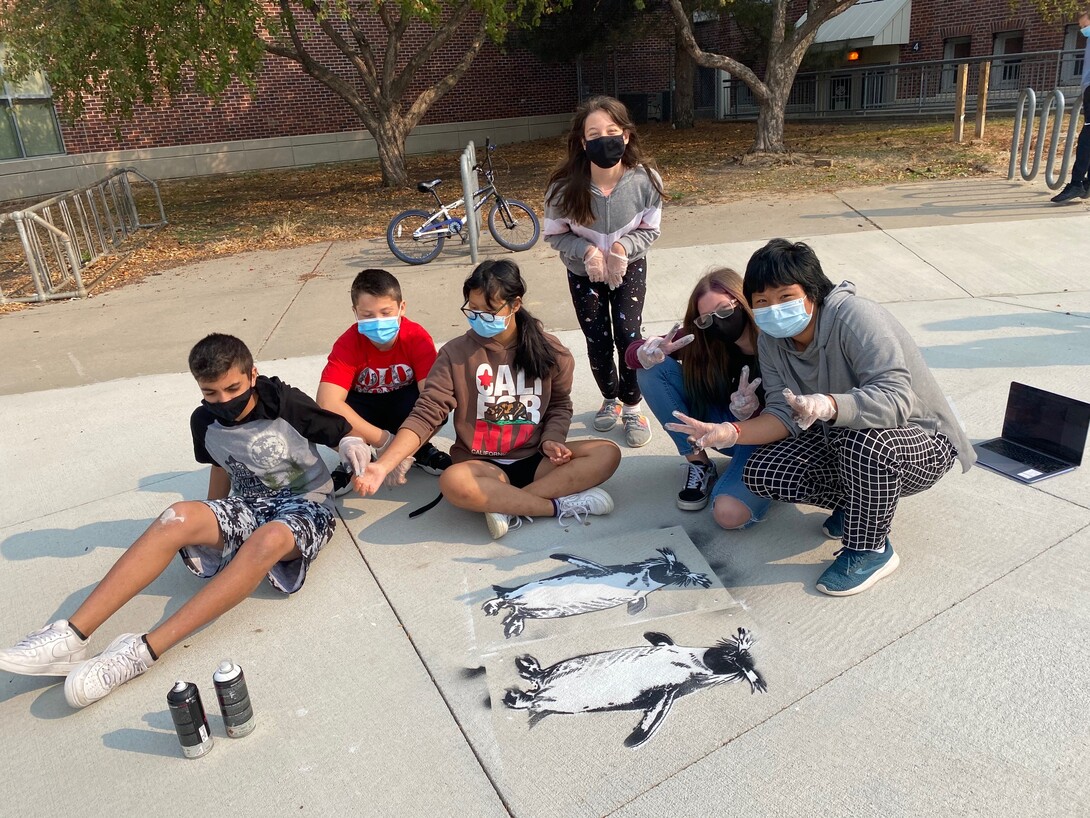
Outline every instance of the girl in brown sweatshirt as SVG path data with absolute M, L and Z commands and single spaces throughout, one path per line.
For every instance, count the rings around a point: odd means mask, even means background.
M 453 464 L 440 476 L 440 490 L 455 507 L 484 513 L 491 536 L 499 539 L 525 517 L 556 516 L 561 522 L 613 511 L 612 497 L 598 486 L 612 475 L 620 462 L 620 448 L 608 440 L 566 441 L 572 414 L 571 389 L 574 365 L 571 353 L 522 306 L 526 287 L 516 264 L 508 260 L 488 260 L 478 265 L 463 285 L 463 310 L 471 330 L 441 347 L 421 395 L 388 449 L 355 480 L 360 494 L 372 494 L 384 483 L 405 483 L 403 462 L 438 430 L 452 412 L 456 441 L 451 450 Z

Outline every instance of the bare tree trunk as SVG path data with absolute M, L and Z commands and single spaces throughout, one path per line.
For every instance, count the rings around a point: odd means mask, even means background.
M 409 178 L 405 164 L 405 136 L 401 127 L 391 118 L 397 115 L 378 116 L 378 126 L 372 132 L 376 145 L 382 177 L 382 186 L 387 187 L 408 187 Z
M 688 129 L 694 127 L 694 92 L 696 64 L 691 54 L 687 50 L 680 30 L 675 23 L 675 48 L 674 87 L 672 106 L 672 121 L 675 128 L 680 129 Z

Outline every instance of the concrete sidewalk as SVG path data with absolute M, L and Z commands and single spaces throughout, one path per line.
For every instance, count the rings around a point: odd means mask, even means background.
M 415 470 L 407 488 L 341 503 L 342 525 L 313 568 L 304 591 L 286 600 L 264 589 L 165 657 L 147 675 L 86 710 L 71 712 L 56 681 L 0 674 L 0 798 L 13 814 L 287 814 L 592 816 L 815 815 L 1090 815 L 1090 652 L 1085 635 L 1090 627 L 1090 472 L 1084 469 L 1027 488 L 981 469 L 947 475 L 935 488 L 900 504 L 892 536 L 903 562 L 898 572 L 862 596 L 836 600 L 814 592 L 813 583 L 838 545 L 823 538 L 818 509 L 776 505 L 765 522 L 744 532 L 721 532 L 707 513 L 676 510 L 681 461 L 660 428 L 649 447 L 628 451 L 609 488 L 618 509 L 584 527 L 539 520 L 492 543 L 480 518 L 443 504 L 413 521 L 406 514 L 434 497 L 436 480 Z M 183 364 L 190 345 L 209 330 L 234 332 L 252 344 L 262 370 L 313 393 L 329 344 L 349 323 L 348 283 L 360 266 L 385 266 L 401 278 L 411 314 L 442 341 L 462 332 L 460 284 L 469 269 L 468 252 L 454 247 L 424 268 L 398 266 L 380 241 L 253 254 L 194 265 L 100 297 L 1 316 L 0 554 L 5 644 L 74 608 L 149 520 L 173 500 L 203 496 L 208 473 L 194 464 L 186 419 L 200 397 Z M 663 331 L 680 314 L 692 283 L 713 263 L 743 267 L 752 250 L 778 235 L 811 241 L 831 278 L 855 280 L 861 294 L 882 302 L 910 329 L 974 440 L 998 434 L 1007 387 L 1012 378 L 1090 401 L 1090 267 L 1083 262 L 1090 223 L 1087 205 L 1049 208 L 1044 187 L 974 180 L 666 210 L 663 236 L 650 257 L 646 330 Z M 752 656 L 769 689 L 756 693 L 743 681 L 678 699 L 651 741 L 633 750 L 623 746 L 642 710 L 551 716 L 530 730 L 526 713 L 502 705 L 505 688 L 523 686 L 514 659 L 529 652 L 542 664 L 647 644 L 644 633 L 665 633 L 678 645 L 707 647 L 741 629 L 753 634 Z M 710 588 L 655 591 L 642 612 L 615 609 L 558 622 L 528 621 L 523 634 L 504 639 L 502 623 L 481 610 L 494 585 L 517 585 L 570 568 L 548 556 L 560 552 L 611 564 L 650 555 L 666 547 Z M 515 257 L 530 281 L 529 305 L 578 357 L 572 437 L 585 436 L 598 401 L 560 267 L 544 244 Z M 175 610 L 201 583 L 176 563 L 91 639 L 96 651 L 122 631 L 143 631 Z M 183 761 L 164 703 L 175 678 L 198 682 L 218 744 L 206 759 Z M 224 655 L 245 667 L 260 726 L 245 740 L 225 738 L 208 677 Z

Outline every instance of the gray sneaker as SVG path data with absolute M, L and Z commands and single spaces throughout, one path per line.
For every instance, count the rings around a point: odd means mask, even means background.
M 88 652 L 86 640 L 81 640 L 71 628 L 66 620 L 59 620 L 29 634 L 11 648 L 0 650 L 0 669 L 13 673 L 24 675 L 65 676 L 85 660 Z
M 122 684 L 146 672 L 154 660 L 141 634 L 121 634 L 99 655 L 84 662 L 67 676 L 64 687 L 65 697 L 70 706 L 77 708 L 84 707 L 103 698 Z
M 645 415 L 633 412 L 624 412 L 622 416 L 626 442 L 630 448 L 638 448 L 647 444 L 651 438 L 651 430 L 649 422 Z
M 605 399 L 601 407 L 596 414 L 593 421 L 593 427 L 596 431 L 603 432 L 609 431 L 614 428 L 619 421 L 621 417 L 622 406 L 620 401 L 616 399 Z

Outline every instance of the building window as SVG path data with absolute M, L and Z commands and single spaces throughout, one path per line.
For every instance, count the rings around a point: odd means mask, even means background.
M 1002 59 L 993 61 L 992 74 L 993 87 L 1004 88 L 1018 88 L 1021 68 L 1021 59 Z M 1023 31 L 1016 31 L 995 33 L 993 41 L 993 55 L 997 57 L 1007 57 L 1011 55 L 1017 55 L 1023 53 Z
M 971 37 L 966 36 L 962 37 L 949 38 L 944 41 L 944 50 L 943 57 L 944 61 L 958 61 L 968 59 L 971 53 Z M 955 91 L 957 64 L 943 65 L 941 81 L 941 91 L 946 93 Z
M 1060 79 L 1062 84 L 1080 84 L 1084 66 L 1086 38 L 1081 35 L 1078 24 L 1072 24 L 1065 27 L 1064 52 L 1061 63 L 1061 75 Z
M 0 160 L 17 159 L 64 153 L 64 148 L 49 85 L 41 73 L 37 72 L 18 84 L 6 82 L 0 75 Z

